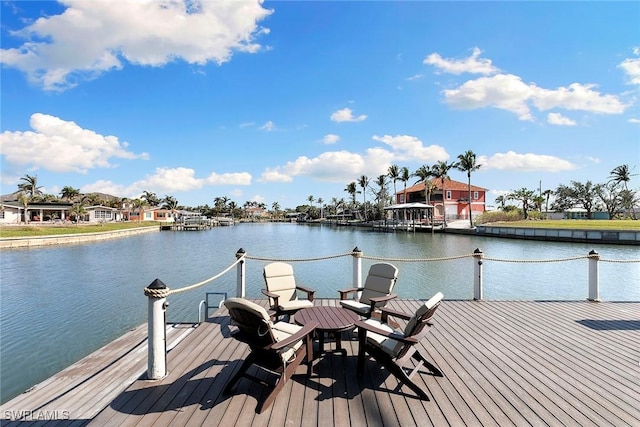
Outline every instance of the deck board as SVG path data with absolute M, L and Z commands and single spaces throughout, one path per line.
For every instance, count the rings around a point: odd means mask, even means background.
M 487 426 L 530 425 L 580 425 L 585 426 L 640 425 L 640 388 L 638 384 L 640 373 L 640 302 L 534 301 L 444 301 L 436 314 L 433 328 L 421 344 L 423 351 L 443 373 L 445 377 L 436 377 L 424 372 L 418 374 L 418 381 L 429 394 L 430 401 L 422 401 L 369 358 L 362 378 L 356 375 L 357 339 L 349 331 L 342 336 L 347 355 L 329 352 L 314 361 L 312 376 L 306 378 L 306 366 L 301 365 L 274 402 L 263 414 L 255 414 L 256 403 L 264 397 L 262 387 L 242 379 L 228 397 L 220 393 L 248 353 L 246 346 L 230 337 L 229 318 L 223 308 L 200 325 L 167 325 L 169 347 L 167 358 L 169 373 L 165 379 L 154 381 L 145 380 L 146 358 L 146 325 L 137 328 L 0 407 L 5 419 L 2 424 L 20 426 L 21 422 L 9 422 L 7 415 L 30 410 L 32 415 L 50 416 L 54 411 L 68 411 L 71 420 L 51 420 L 43 425 L 218 426 L 406 426 L 477 425 Z M 405 311 L 415 310 L 422 302 L 414 300 L 392 301 L 392 307 Z M 337 300 L 318 300 L 315 304 L 336 305 Z M 328 351 L 336 348 L 333 341 L 325 344 Z

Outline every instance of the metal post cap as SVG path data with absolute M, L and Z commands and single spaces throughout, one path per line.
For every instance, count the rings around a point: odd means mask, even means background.
M 161 281 L 161 280 L 156 278 L 147 288 L 150 289 L 165 289 L 167 288 L 166 284 Z

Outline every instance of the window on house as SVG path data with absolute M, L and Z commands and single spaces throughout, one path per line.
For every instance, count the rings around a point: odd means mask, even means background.
M 0 219 L 5 219 L 5 213 L 4 211 L 0 211 Z
M 450 200 L 451 198 L 451 191 L 447 190 L 446 193 L 446 199 Z
M 98 219 L 103 219 L 108 220 L 112 218 L 112 212 L 110 211 L 100 210 L 96 210 L 95 213 L 95 218 Z
M 474 191 L 473 195 L 473 199 L 476 200 L 478 200 L 479 196 L 479 193 L 476 191 Z

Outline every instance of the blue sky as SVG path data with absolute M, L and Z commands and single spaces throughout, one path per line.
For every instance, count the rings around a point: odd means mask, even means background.
M 440 160 L 454 161 L 459 154 L 472 149 L 482 167 L 472 175 L 472 183 L 489 189 L 489 205 L 497 195 L 522 188 L 547 190 L 572 181 L 606 182 L 612 169 L 624 163 L 640 174 L 640 2 L 266 2 L 246 1 L 68 1 L 5 1 L 1 2 L 1 117 L 0 140 L 2 194 L 13 192 L 24 174 L 36 175 L 45 192 L 56 194 L 65 186 L 133 198 L 145 191 L 174 196 L 182 206 L 213 205 L 214 198 L 225 196 L 241 205 L 250 200 L 292 209 L 309 199 L 349 198 L 345 186 L 365 174 L 373 180 L 395 163 L 412 171 Z M 466 173 L 452 170 L 451 179 L 466 182 Z M 635 176 L 629 187 L 640 189 L 640 177 Z

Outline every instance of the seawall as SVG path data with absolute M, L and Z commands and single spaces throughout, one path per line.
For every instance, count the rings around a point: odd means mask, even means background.
M 122 230 L 90 233 L 43 236 L 33 237 L 22 237 L 4 238 L 0 239 L 0 249 L 31 247 L 94 242 L 123 237 L 128 237 L 134 235 L 151 232 L 158 232 L 161 228 L 155 227 L 142 227 Z
M 476 235 L 485 236 L 510 238 L 521 239 L 568 242 L 596 243 L 611 244 L 640 245 L 640 231 L 630 230 L 605 230 L 583 229 L 565 229 L 543 228 L 511 227 L 484 225 L 480 225 L 476 227 Z

